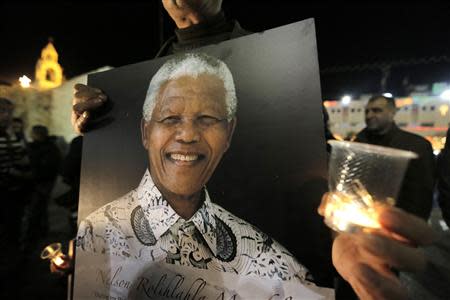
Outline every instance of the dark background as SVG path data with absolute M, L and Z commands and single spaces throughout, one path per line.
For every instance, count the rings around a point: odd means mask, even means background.
M 197 50 L 219 57 L 227 63 L 234 77 L 238 100 L 238 122 L 231 146 L 207 186 L 212 200 L 247 221 L 255 225 L 277 240 L 293 253 L 301 262 L 318 275 L 326 276 L 330 267 L 326 265 L 329 259 L 327 240 L 328 232 L 316 211 L 322 195 L 326 189 L 326 151 L 322 118 L 318 65 L 313 20 L 309 19 L 303 22 L 232 40 Z M 114 120 L 109 125 L 86 134 L 84 141 L 79 213 L 79 221 L 99 207 L 114 200 L 137 187 L 145 171 L 147 154 L 141 143 L 139 127 L 143 102 L 150 79 L 167 57 L 121 68 L 89 76 L 89 84 L 99 87 L 107 93 L 114 105 L 110 115 Z
M 381 67 L 388 63 L 394 64 L 386 87 L 396 95 L 402 95 L 405 80 L 413 84 L 429 83 L 437 81 L 450 81 L 450 1 L 334 1 L 316 0 L 298 1 L 224 0 L 223 6 L 227 16 L 238 19 L 243 28 L 256 32 L 312 17 L 316 19 L 317 37 L 323 99 L 340 98 L 345 92 L 355 96 L 363 92 L 380 92 Z M 155 55 L 161 42 L 172 34 L 174 25 L 165 12 L 161 13 L 158 0 L 86 1 L 65 0 L 57 1 L 20 1 L 4 0 L 0 5 L 1 14 L 0 27 L 1 44 L 0 49 L 0 82 L 14 82 L 23 74 L 34 76 L 34 66 L 49 36 L 53 37 L 67 78 L 107 65 L 116 67 L 147 60 Z

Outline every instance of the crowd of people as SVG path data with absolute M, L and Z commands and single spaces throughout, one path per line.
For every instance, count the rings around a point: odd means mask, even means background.
M 417 246 L 428 246 L 438 239 L 425 222 L 429 217 L 436 186 L 444 220 L 450 225 L 450 129 L 447 133 L 447 142 L 437 162 L 433 156 L 430 144 L 424 139 L 401 130 L 394 124 L 395 102 L 392 98 L 377 95 L 370 99 L 366 108 L 366 128 L 357 135 L 356 141 L 413 151 L 419 155 L 419 159 L 413 162 L 408 169 L 399 199 L 398 206 L 408 213 L 389 207 L 381 213 L 380 221 L 391 237 L 374 237 L 367 234 L 341 234 L 334 240 L 332 252 L 334 266 L 342 278 L 349 283 L 356 295 L 342 284 L 337 286 L 337 299 L 349 299 L 359 297 L 363 299 L 400 299 L 406 295 L 397 277 L 399 271 L 422 272 L 431 276 L 442 274 L 448 277 L 448 268 L 441 272 L 440 266 L 433 265 L 433 270 L 429 270 L 431 263 Z M 31 129 L 31 142 L 27 140 L 23 132 L 23 124 L 20 119 L 13 119 L 14 102 L 0 97 L 0 185 L 6 209 L 2 209 L 0 234 L 3 242 L 0 266 L 2 274 L 9 274 L 11 287 L 15 285 L 14 277 L 18 270 L 18 253 L 27 249 L 39 235 L 44 235 L 48 228 L 47 204 L 57 175 L 62 172 L 75 194 L 79 187 L 82 136 L 72 142 L 66 159 L 45 126 L 37 125 Z M 163 0 L 163 5 L 177 26 L 174 36 L 162 48 L 158 55 L 182 53 L 198 47 L 238 37 L 249 33 L 240 27 L 238 21 L 227 21 L 221 9 L 221 1 L 192 0 L 180 1 Z M 158 174 L 160 167 L 152 164 L 152 158 L 149 152 L 149 172 L 143 176 L 148 180 L 138 188 L 145 189 L 150 184 L 168 199 L 167 207 L 183 218 L 174 222 L 180 226 L 200 211 L 204 214 L 215 214 L 217 209 L 223 214 L 229 213 L 210 203 L 207 197 L 199 191 L 210 177 L 191 183 L 192 178 L 183 178 L 191 188 L 200 185 L 199 189 L 186 191 L 171 183 L 170 179 Z M 92 113 L 109 100 L 100 90 L 83 85 L 76 85 L 72 118 L 73 127 L 79 134 L 86 131 L 92 118 Z M 241 250 L 225 245 L 211 252 L 208 232 L 202 232 L 204 239 L 195 240 L 200 244 L 206 260 L 218 259 L 218 266 Z M 234 126 L 232 114 L 226 114 L 227 103 L 209 126 L 224 126 L 220 154 L 215 158 L 218 162 L 222 153 L 228 148 Z M 155 135 L 157 129 L 151 120 L 162 111 L 160 104 L 154 112 L 147 112 L 143 126 L 148 137 Z M 188 76 L 174 79 L 174 90 L 180 92 L 199 83 Z M 180 207 L 181 200 L 174 196 L 175 192 L 195 194 L 195 207 Z M 192 131 L 183 131 L 184 135 L 176 142 L 180 144 L 192 144 Z M 142 247 L 142 239 L 146 240 L 153 236 L 141 236 L 135 230 L 137 246 Z M 291 266 L 305 278 L 305 273 L 300 264 L 289 262 Z M 207 74 L 203 81 L 217 81 L 217 74 Z M 107 240 L 102 240 L 102 251 L 111 251 Z M 79 234 L 79 247 L 85 248 L 83 242 L 88 238 Z M 100 236 L 107 225 L 93 227 Z M 251 233 L 257 238 L 265 238 L 263 234 L 252 229 Z M 178 243 L 178 237 L 164 236 L 160 239 L 174 239 L 174 243 Z M 147 140 L 146 149 L 154 147 L 154 141 Z M 274 253 L 282 250 L 281 246 L 274 244 Z M 150 246 L 155 246 L 159 241 L 154 236 Z M 225 230 L 224 234 L 235 236 L 233 230 Z M 448 291 L 440 289 L 429 293 L 440 293 Z M 392 236 L 403 236 L 402 242 Z M 202 106 L 195 102 L 193 109 Z M 214 221 L 224 223 L 220 217 Z M 279 262 L 281 266 L 285 261 L 284 257 Z M 156 96 L 160 92 L 159 88 L 155 90 Z M 213 167 L 208 174 L 212 175 Z
M 59 175 L 70 188 L 65 194 L 61 195 L 59 204 L 75 213 L 77 208 L 77 197 L 81 159 L 73 155 L 75 146 L 77 155 L 81 155 L 81 147 L 77 147 L 78 137 L 72 142 L 68 151 L 64 138 L 58 136 L 50 135 L 47 127 L 42 125 L 31 125 L 29 135 L 25 135 L 25 128 L 23 120 L 14 116 L 14 101 L 0 96 L 0 187 L 3 206 L 0 218 L 0 237 L 2 241 L 2 246 L 0 250 L 0 274 L 9 274 L 1 284 L 0 295 L 8 300 L 9 291 L 16 290 L 20 285 L 21 272 L 26 269 L 26 265 L 30 260 L 36 262 L 39 258 L 35 255 L 41 242 L 48 236 L 50 227 L 48 211 L 50 199 Z M 72 235 L 76 232 L 76 220 L 72 221 Z

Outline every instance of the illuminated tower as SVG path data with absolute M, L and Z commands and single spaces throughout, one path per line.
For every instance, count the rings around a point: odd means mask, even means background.
M 36 65 L 35 76 L 35 81 L 38 88 L 43 89 L 47 89 L 54 88 L 60 86 L 63 80 L 63 71 L 62 67 L 58 64 L 58 54 L 54 46 L 53 47 L 52 39 L 49 39 L 49 41 L 45 48 L 44 47 L 41 53 L 41 56 Z

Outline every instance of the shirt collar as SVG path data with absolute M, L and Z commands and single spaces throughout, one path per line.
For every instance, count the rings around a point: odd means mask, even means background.
M 166 232 L 181 218 L 173 209 L 163 197 L 161 193 L 155 185 L 151 177 L 149 170 L 147 169 L 137 189 L 137 195 L 138 201 L 142 208 L 145 216 L 156 239 L 158 239 Z M 215 208 L 210 199 L 208 192 L 205 189 L 205 199 L 202 205 L 190 219 L 183 222 L 192 222 L 201 234 L 208 245 L 213 254 L 216 255 L 216 217 Z
M 213 254 L 216 255 L 216 249 L 217 251 L 216 242 L 216 215 L 215 208 L 211 201 L 208 193 L 205 188 L 205 199 L 202 205 L 192 217 L 189 221 L 192 221 L 204 238 Z

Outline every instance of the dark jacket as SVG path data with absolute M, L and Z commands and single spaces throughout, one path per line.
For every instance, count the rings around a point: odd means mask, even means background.
M 54 182 L 58 173 L 61 161 L 61 155 L 59 150 L 52 140 L 48 138 L 44 141 L 39 141 L 33 142 L 29 144 L 29 149 L 31 164 L 32 171 L 35 182 L 39 184 L 46 182 Z
M 246 35 L 251 33 L 241 28 L 238 22 L 235 20 L 228 21 L 222 12 L 210 20 L 189 27 L 184 29 L 175 29 L 175 35 L 168 39 L 159 50 L 156 57 L 160 57 L 192 50 L 200 47 L 214 44 Z
M 444 148 L 441 152 L 438 162 L 438 170 L 437 187 L 439 192 L 439 196 L 438 200 L 442 213 L 444 219 L 448 226 L 450 226 L 450 127 L 447 132 L 446 143 Z
M 420 136 L 400 129 L 394 124 L 391 130 L 385 135 L 378 135 L 370 133 L 367 129 L 362 130 L 357 136 L 355 141 L 388 147 L 411 151 L 418 154 L 419 158 L 415 159 L 410 162 L 404 177 L 403 183 L 397 199 L 397 206 L 405 210 L 426 220 L 429 218 L 432 206 L 433 193 L 435 178 L 435 164 L 433 151 L 430 143 L 424 138 Z

